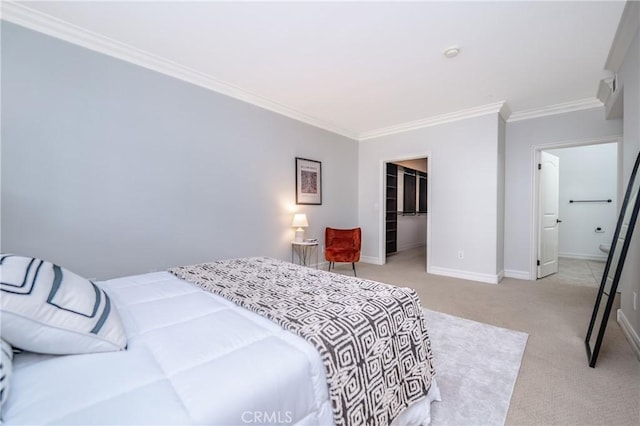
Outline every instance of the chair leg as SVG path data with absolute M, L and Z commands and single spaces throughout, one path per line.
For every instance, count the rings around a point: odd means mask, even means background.
M 353 261 L 352 265 L 354 273 L 354 276 L 357 276 L 356 271 L 355 263 Z
M 328 269 L 329 273 L 331 271 L 331 267 L 332 263 L 333 262 L 329 261 L 328 265 Z

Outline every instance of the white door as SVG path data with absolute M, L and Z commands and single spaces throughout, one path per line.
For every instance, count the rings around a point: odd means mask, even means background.
M 558 240 L 559 236 L 558 229 L 559 220 L 558 216 L 559 208 L 559 158 L 542 150 L 539 165 L 539 198 L 540 202 L 539 213 L 539 233 L 537 277 L 541 278 L 554 273 L 558 272 Z

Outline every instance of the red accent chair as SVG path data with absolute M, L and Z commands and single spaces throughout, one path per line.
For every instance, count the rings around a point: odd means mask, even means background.
M 331 271 L 331 266 L 335 267 L 335 262 L 348 262 L 352 264 L 355 277 L 356 273 L 355 263 L 360 260 L 361 242 L 361 228 L 349 229 L 336 229 L 327 227 L 325 230 L 325 259 L 329 262 L 329 266 L 328 270 Z

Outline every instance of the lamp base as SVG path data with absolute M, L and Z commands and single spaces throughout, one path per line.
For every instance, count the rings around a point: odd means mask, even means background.
M 295 236 L 294 241 L 297 242 L 303 242 L 304 238 L 304 231 L 302 228 L 298 228 L 295 232 Z

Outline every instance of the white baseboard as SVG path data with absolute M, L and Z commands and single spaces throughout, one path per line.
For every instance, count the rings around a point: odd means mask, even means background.
M 382 265 L 385 263 L 381 261 L 380 260 L 380 259 L 376 257 L 368 256 L 361 256 L 360 259 L 361 262 L 371 264 L 378 265 Z
M 518 279 L 525 280 L 531 280 L 531 275 L 529 271 L 508 270 L 508 269 L 504 271 L 504 275 L 505 277 Z
M 490 274 L 478 273 L 431 266 L 431 270 L 430 273 L 437 275 L 439 275 L 481 282 L 493 284 L 497 284 L 502 277 L 502 272 L 496 275 Z
M 621 309 L 617 309 L 617 321 L 621 328 L 625 336 L 629 342 L 639 361 L 640 359 L 640 338 L 629 322 Z
M 606 262 L 607 258 L 607 255 L 603 253 L 603 255 L 582 254 L 578 253 L 559 253 L 558 256 L 561 257 L 573 259 L 586 260 L 590 260 Z

